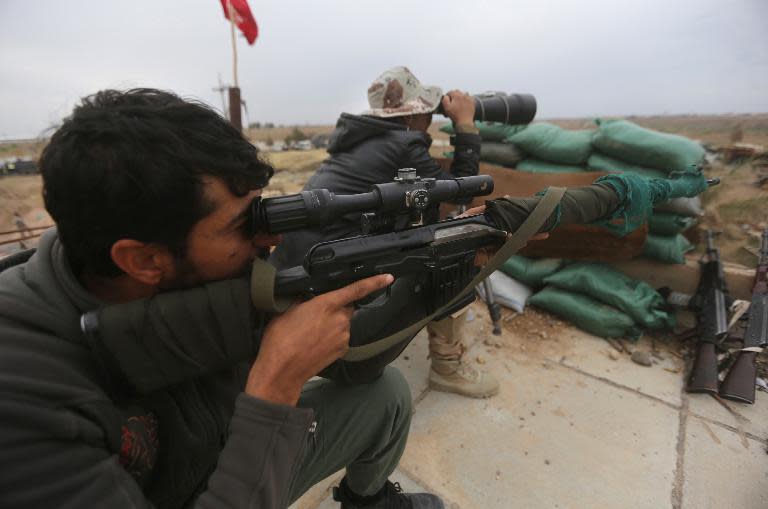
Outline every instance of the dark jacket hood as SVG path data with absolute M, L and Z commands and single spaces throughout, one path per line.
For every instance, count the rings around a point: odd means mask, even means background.
M 328 153 L 332 154 L 346 151 L 368 139 L 390 131 L 405 131 L 406 127 L 398 122 L 369 116 L 364 116 L 342 113 L 331 136 Z

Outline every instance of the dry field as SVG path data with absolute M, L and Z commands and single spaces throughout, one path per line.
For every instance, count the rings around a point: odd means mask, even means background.
M 704 195 L 706 214 L 702 223 L 723 231 L 720 242 L 726 260 L 750 266 L 754 266 L 754 257 L 744 246 L 756 246 L 754 232 L 768 223 L 768 192 L 753 185 L 761 169 L 746 163 L 725 166 L 715 162 L 709 170 L 710 175 L 722 177 L 723 183 Z M 639 117 L 628 117 L 633 121 L 646 127 L 690 137 L 712 146 L 727 145 L 735 128 L 740 128 L 743 142 L 768 147 L 768 113 L 754 115 Z M 50 224 L 50 219 L 43 208 L 40 193 L 41 184 L 39 176 L 0 177 L 0 232 L 13 229 L 13 211 L 18 210 L 29 226 Z M 295 193 L 300 189 L 326 156 L 325 150 L 266 152 L 262 154 L 276 167 L 276 174 L 265 195 Z M 42 148 L 43 142 L 0 143 L 0 160 L 14 157 L 37 158 Z M 247 134 L 254 141 L 263 141 L 270 137 L 277 141 L 291 132 L 292 127 L 251 130 Z M 552 121 L 566 128 L 589 128 L 594 125 L 592 119 L 565 119 Z M 331 132 L 333 126 L 298 126 L 307 135 Z M 448 140 L 447 136 L 437 130 L 438 123 L 430 131 L 435 139 Z M 447 147 L 433 147 L 433 155 L 438 156 L 446 151 Z

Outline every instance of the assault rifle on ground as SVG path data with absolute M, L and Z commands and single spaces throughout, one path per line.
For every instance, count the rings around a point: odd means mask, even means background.
M 728 332 L 727 309 L 727 289 L 723 273 L 723 269 L 718 249 L 713 245 L 713 233 L 707 229 L 706 236 L 707 247 L 705 254 L 700 261 L 700 270 L 701 274 L 696 293 L 691 300 L 689 307 L 697 312 L 697 331 L 698 339 L 695 358 L 688 382 L 687 391 L 697 393 L 703 392 L 717 394 L 718 390 L 718 362 L 716 352 L 716 345 L 722 341 Z
M 747 326 L 743 341 L 743 348 L 738 352 L 734 362 L 720 387 L 720 395 L 725 398 L 752 404 L 755 399 L 755 382 L 757 374 L 756 357 L 768 343 L 768 228 L 762 234 L 761 248 L 752 290 L 752 298 L 748 313 Z

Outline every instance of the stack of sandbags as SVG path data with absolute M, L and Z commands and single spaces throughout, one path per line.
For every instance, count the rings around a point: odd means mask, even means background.
M 629 172 L 652 178 L 664 178 L 674 171 L 685 171 L 704 163 L 705 149 L 698 143 L 685 137 L 650 130 L 624 120 L 610 120 L 604 121 L 597 119 L 598 128 L 592 139 L 594 151 L 588 162 L 589 169 L 612 172 Z M 678 198 L 656 206 L 653 215 L 649 221 L 649 233 L 644 249 L 644 255 L 668 263 L 684 263 L 684 253 L 694 248 L 681 233 L 694 224 L 703 211 L 699 197 L 689 198 Z
M 525 156 L 520 149 L 508 141 L 510 137 L 527 126 L 523 125 L 509 125 L 501 123 L 491 122 L 482 122 L 475 122 L 482 140 L 481 145 L 481 160 L 487 162 L 507 167 L 514 168 Z M 441 126 L 440 130 L 450 135 L 456 134 L 451 123 Z
M 526 126 L 514 126 L 489 122 L 476 122 L 482 140 L 481 149 L 481 160 L 521 170 L 542 173 L 560 173 L 585 171 L 587 161 L 591 152 L 591 138 L 594 131 L 570 131 L 553 124 L 544 122 L 531 124 Z M 440 128 L 443 132 L 454 134 L 453 126 L 449 124 Z
M 658 170 L 668 173 L 674 171 L 685 171 L 704 162 L 705 149 L 698 143 L 685 137 L 646 129 L 626 120 L 604 120 L 597 119 L 595 123 L 599 126 L 592 139 L 594 149 L 605 155 L 639 167 Z
M 648 178 L 667 178 L 671 172 L 688 170 L 704 162 L 705 151 L 699 143 L 684 137 L 650 130 L 625 120 L 598 120 L 596 130 L 566 130 L 554 124 L 543 122 L 520 127 L 494 123 L 476 122 L 482 138 L 481 160 L 529 172 L 542 173 L 569 173 L 589 171 L 608 173 L 633 173 Z M 649 220 L 649 233 L 644 255 L 669 263 L 684 263 L 684 253 L 693 248 L 682 235 L 684 230 L 694 225 L 703 212 L 700 199 L 695 197 L 674 199 L 656 206 L 654 212 L 663 214 L 659 220 Z M 441 129 L 452 134 L 449 124 Z
M 543 278 L 544 288 L 529 299 L 528 303 L 544 309 L 568 320 L 589 333 L 604 337 L 639 337 L 642 328 L 655 329 L 671 329 L 675 323 L 675 317 L 667 308 L 664 298 L 645 282 L 634 280 L 605 265 L 594 263 L 573 263 Z
M 517 169 L 526 171 L 556 173 L 586 171 L 585 165 L 592 151 L 591 142 L 593 131 L 587 130 L 567 130 L 550 123 L 542 122 L 530 125 L 507 138 L 508 142 L 520 148 L 528 157 L 517 164 Z

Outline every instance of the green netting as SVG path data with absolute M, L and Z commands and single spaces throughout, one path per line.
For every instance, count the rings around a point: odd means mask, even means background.
M 674 314 L 667 311 L 664 298 L 649 285 L 645 282 L 633 279 L 604 264 L 592 263 L 574 263 L 545 278 L 544 283 L 566 290 L 587 295 L 622 311 L 632 318 L 635 322 L 651 329 L 668 329 L 675 325 Z
M 587 171 L 583 167 L 559 164 L 532 158 L 528 158 L 517 163 L 516 167 L 518 170 L 536 173 L 577 173 Z
M 669 179 L 651 179 L 628 173 L 622 174 L 612 174 L 598 178 L 594 183 L 604 183 L 609 185 L 619 194 L 622 204 L 609 219 L 595 223 L 607 229 L 620 236 L 627 235 L 642 225 L 652 213 L 654 204 L 667 201 L 672 198 L 696 196 L 707 189 L 706 177 L 698 170 L 691 170 L 671 173 Z M 623 223 L 617 224 L 613 223 L 614 219 L 622 219 Z
M 484 141 L 481 145 L 480 160 L 510 167 L 515 167 L 523 157 L 519 149 L 514 145 L 508 143 L 488 142 Z
M 537 158 L 562 164 L 573 165 L 578 165 L 586 162 L 592 150 L 591 142 L 593 131 L 585 130 L 567 130 L 553 124 L 543 122 L 532 124 L 508 137 L 507 141 L 513 143 L 529 154 Z
M 551 286 L 547 286 L 528 300 L 528 304 L 534 305 L 569 320 L 580 328 L 592 334 L 603 337 L 630 337 L 636 340 L 640 335 L 640 331 L 630 316 L 617 309 L 585 295 L 574 293 Z
M 601 154 L 597 152 L 593 152 L 590 156 L 587 162 L 587 166 L 590 171 L 632 173 L 651 178 L 666 178 L 667 174 L 659 170 L 635 165 Z
M 610 120 L 602 121 L 597 119 L 598 129 L 591 140 L 594 148 L 605 154 L 636 165 L 668 171 L 683 171 L 703 162 L 705 153 L 703 147 L 698 143 L 682 136 L 663 133 L 643 128 L 631 122 L 623 120 Z
M 484 122 L 476 121 L 475 124 L 479 129 L 481 138 L 485 141 L 493 141 L 500 142 L 505 140 L 509 137 L 526 127 L 525 125 L 510 125 L 502 123 L 490 122 Z M 452 123 L 448 123 L 440 128 L 441 131 L 450 135 L 454 135 L 455 133 Z
M 681 264 L 685 263 L 684 254 L 694 249 L 694 247 L 683 235 L 679 234 L 671 236 L 665 236 L 653 234 L 648 234 L 643 249 L 643 255 L 667 263 Z
M 509 276 L 533 288 L 540 288 L 543 284 L 544 278 L 558 271 L 564 264 L 563 260 L 551 258 L 537 259 L 531 259 L 518 255 L 512 255 L 499 269 Z
M 664 235 L 668 236 L 675 235 L 684 231 L 697 223 L 697 219 L 681 215 L 665 212 L 659 212 L 655 211 L 648 219 L 649 232 L 659 235 Z

